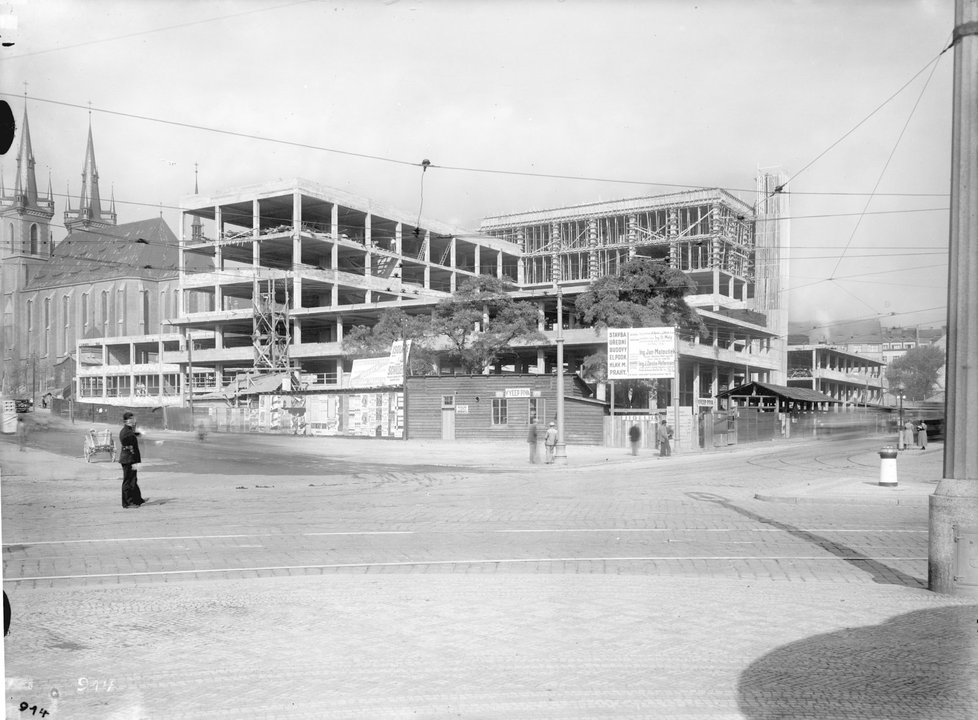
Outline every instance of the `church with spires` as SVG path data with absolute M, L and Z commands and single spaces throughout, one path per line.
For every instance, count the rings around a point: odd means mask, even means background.
M 17 129 L 16 176 L 11 189 L 0 175 L 0 231 L 3 237 L 0 258 L 0 323 L 0 356 L 2 360 L 1 394 L 5 397 L 38 399 L 50 392 L 54 397 L 68 393 L 74 376 L 78 340 L 106 337 L 116 338 L 173 332 L 167 322 L 178 315 L 178 239 L 161 216 L 118 224 L 113 191 L 108 209 L 103 206 L 90 119 L 79 195 L 67 196 L 63 227 L 55 223 L 55 200 L 50 176 L 46 193 L 39 193 L 35 169 L 36 163 L 25 102 L 23 121 Z

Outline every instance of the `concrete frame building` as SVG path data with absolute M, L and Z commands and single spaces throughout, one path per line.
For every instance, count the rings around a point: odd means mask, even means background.
M 759 179 L 757 209 L 722 190 L 702 190 L 486 218 L 475 234 L 385 207 L 371 200 L 304 180 L 280 181 L 184 199 L 180 234 L 180 308 L 174 323 L 186 340 L 162 336 L 92 340 L 79 350 L 81 356 L 106 358 L 106 365 L 78 366 L 79 377 L 89 389 L 99 387 L 93 377 L 130 373 L 130 387 L 146 383 L 145 372 L 180 378 L 185 400 L 223 402 L 228 387 L 241 387 L 241 378 L 261 373 L 291 377 L 291 390 L 330 392 L 343 388 L 350 367 L 341 350 L 345 328 L 374 324 L 388 308 L 426 314 L 466 278 L 489 274 L 514 284 L 513 296 L 535 303 L 545 342 L 519 346 L 490 372 L 553 374 L 556 368 L 557 292 L 560 287 L 564 310 L 565 371 L 572 375 L 586 356 L 605 347 L 605 333 L 578 326 L 572 311 L 574 298 L 596 278 L 613 273 L 631 256 L 665 261 L 687 273 L 699 291 L 687 299 L 709 327 L 710 337 L 680 336 L 679 383 L 657 397 L 658 407 L 684 408 L 687 416 L 716 407 L 716 393 L 752 380 L 783 382 L 786 366 L 787 313 L 781 288 L 787 277 L 787 200 L 780 190 L 781 177 L 769 173 Z M 114 360 L 140 356 L 143 345 L 157 351 L 139 369 Z M 144 405 L 152 400 L 134 395 L 115 402 Z M 83 390 L 79 399 L 106 403 L 107 396 L 88 397 Z M 165 404 L 177 404 L 177 397 L 153 398 Z M 152 387 L 161 388 L 169 381 L 160 379 Z
M 883 371 L 885 362 L 833 346 L 818 344 L 814 345 L 791 345 L 788 350 L 788 387 L 804 388 L 819 392 L 841 403 L 843 408 L 850 406 L 876 406 L 882 404 L 884 385 Z
M 519 280 L 523 296 L 538 297 L 548 330 L 556 319 L 552 288 L 560 286 L 567 306 L 597 278 L 615 274 L 622 263 L 637 256 L 666 262 L 686 273 L 698 289 L 685 300 L 696 309 L 709 330 L 709 337 L 680 335 L 678 398 L 671 398 L 672 391 L 659 398 L 659 407 L 715 408 L 717 392 L 753 380 L 784 382 L 786 366 L 787 309 L 781 288 L 786 285 L 789 238 L 786 197 L 780 192 L 785 177 L 769 172 L 759 177 L 757 210 L 722 189 L 701 190 L 489 217 L 482 222 L 481 232 L 512 242 L 522 252 Z M 584 357 L 604 347 L 607 333 L 577 327 L 572 316 L 564 311 L 565 360 L 572 372 Z M 544 348 L 539 349 L 537 366 L 545 368 Z

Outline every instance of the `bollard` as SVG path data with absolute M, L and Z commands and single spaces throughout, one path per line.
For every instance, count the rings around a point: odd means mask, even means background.
M 898 485 L 897 474 L 897 459 L 898 453 L 897 449 L 891 446 L 887 446 L 878 451 L 881 461 L 879 485 L 887 487 L 895 487 Z

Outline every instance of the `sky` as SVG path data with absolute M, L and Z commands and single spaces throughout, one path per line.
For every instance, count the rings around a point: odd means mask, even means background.
M 103 199 L 114 193 L 120 223 L 163 215 L 176 231 L 181 200 L 194 192 L 195 170 L 202 194 L 278 179 L 301 177 L 472 231 L 487 215 L 673 192 L 692 187 L 722 187 L 753 204 L 757 170 L 778 168 L 787 175 L 791 219 L 788 300 L 791 320 L 844 338 L 848 321 L 879 318 L 884 325 L 937 327 L 946 321 L 953 51 L 945 53 L 953 28 L 954 0 L 522 0 L 361 0 L 350 2 L 267 0 L 0 0 L 0 57 L 0 91 L 20 123 L 26 101 L 40 188 L 52 182 L 59 222 L 70 190 L 76 207 L 90 121 Z M 8 190 L 15 176 L 17 141 L 0 162 Z

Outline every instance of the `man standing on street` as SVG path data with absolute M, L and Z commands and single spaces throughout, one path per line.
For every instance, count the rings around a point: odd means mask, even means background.
M 629 438 L 631 446 L 631 453 L 633 456 L 638 454 L 638 447 L 641 436 L 641 432 L 637 424 L 631 426 L 629 430 Z
M 132 507 L 137 508 L 144 503 L 137 481 L 137 471 L 133 466 L 141 462 L 141 458 L 138 443 L 139 432 L 135 428 L 136 422 L 133 413 L 128 411 L 123 414 L 124 425 L 119 436 L 121 448 L 119 460 L 123 470 L 122 493 L 122 508 L 128 508 Z
M 670 436 L 670 432 L 666 420 L 662 420 L 656 431 L 660 449 L 660 457 L 667 457 L 671 455 Z
M 550 422 L 544 438 L 546 453 L 546 464 L 553 464 L 555 455 L 555 449 L 558 437 L 558 433 L 554 422 Z
M 529 460 L 531 464 L 536 464 L 538 460 L 538 431 L 535 419 L 531 418 L 528 429 L 527 438 L 527 442 L 529 446 Z

